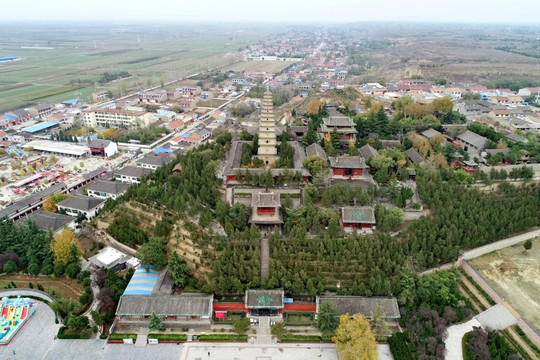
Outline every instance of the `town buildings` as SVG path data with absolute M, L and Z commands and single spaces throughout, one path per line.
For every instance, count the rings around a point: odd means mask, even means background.
M 137 127 L 145 127 L 157 120 L 153 113 L 137 111 L 132 111 L 112 109 L 93 109 L 95 110 L 84 111 L 83 114 L 86 126 L 95 128 L 99 126 L 104 127 L 124 127 L 128 128 Z

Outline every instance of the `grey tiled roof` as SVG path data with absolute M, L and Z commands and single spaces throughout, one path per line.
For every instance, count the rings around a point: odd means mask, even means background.
M 152 173 L 154 171 L 151 169 L 146 168 L 131 166 L 127 166 L 122 169 L 114 171 L 114 175 L 123 175 L 131 177 L 136 177 L 140 178 L 145 175 Z
M 106 200 L 93 197 L 90 197 L 78 194 L 72 194 L 71 196 L 63 200 L 56 205 L 59 207 L 64 207 L 82 211 L 89 211 L 95 208 L 106 201 Z
M 464 142 L 465 142 L 472 145 L 477 148 L 483 148 L 487 140 L 486 138 L 479 135 L 469 130 L 466 130 L 466 131 L 460 134 L 456 137 L 459 141 Z
M 86 189 L 104 193 L 117 195 L 123 193 L 128 189 L 130 185 L 117 181 L 97 180 L 86 185 Z
M 424 159 L 417 150 L 412 147 L 406 151 L 406 153 L 410 160 L 413 164 L 419 164 L 423 162 L 424 160 Z
M 74 220 L 72 216 L 57 213 L 49 212 L 43 209 L 38 210 L 16 221 L 17 224 L 25 224 L 29 221 L 34 221 L 39 228 L 45 230 L 51 230 L 54 232 L 62 228 Z
M 431 128 L 427 130 L 426 130 L 420 134 L 429 139 L 437 135 L 442 135 L 441 133 Z
M 201 294 L 184 294 L 180 295 L 126 295 L 121 297 L 116 313 L 119 317 L 120 315 L 149 316 L 154 312 L 161 316 L 211 316 L 212 310 L 213 295 Z
M 316 143 L 312 143 L 314 144 L 309 145 L 306 149 L 307 156 L 317 156 L 327 161 L 328 159 L 324 149 L 318 144 Z
M 365 318 L 371 319 L 378 305 L 382 306 L 384 313 L 384 318 L 389 319 L 395 319 L 400 318 L 399 308 L 396 299 L 392 297 L 371 297 L 349 296 L 317 296 L 317 311 L 323 302 L 329 302 L 335 307 L 339 315 L 347 314 L 353 315 L 358 313 L 362 314 Z
M 277 206 L 277 207 L 281 206 L 280 201 L 280 194 L 271 192 L 266 193 L 262 192 L 252 193 L 252 206 Z
M 343 156 L 339 157 L 329 157 L 331 168 L 335 168 L 360 169 L 369 167 L 365 163 L 364 159 L 359 156 Z
M 96 148 L 104 148 L 108 146 L 111 142 L 112 141 L 101 139 L 93 139 L 89 141 L 87 146 L 89 147 Z
M 359 150 L 362 155 L 366 160 L 370 160 L 370 159 L 378 156 L 379 154 L 377 150 L 370 145 L 369 144 L 365 144 L 367 145 L 362 146 Z

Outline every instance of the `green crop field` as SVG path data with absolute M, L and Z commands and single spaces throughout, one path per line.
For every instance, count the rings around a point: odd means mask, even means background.
M 84 100 L 89 100 L 93 91 L 100 89 L 110 90 L 115 97 L 147 87 L 156 86 L 198 72 L 233 63 L 240 59 L 239 50 L 268 36 L 270 30 L 261 29 L 245 31 L 234 26 L 209 26 L 196 30 L 190 27 L 166 26 L 137 26 L 109 27 L 101 25 L 82 24 L 34 25 L 30 26 L 5 26 L 0 29 L 3 35 L 0 39 L 0 56 L 18 56 L 20 61 L 0 63 L 0 112 L 39 102 L 53 103 L 73 98 L 80 94 Z M 73 80 L 86 80 L 97 81 L 104 72 L 113 72 L 128 71 L 131 77 L 93 86 L 70 85 Z

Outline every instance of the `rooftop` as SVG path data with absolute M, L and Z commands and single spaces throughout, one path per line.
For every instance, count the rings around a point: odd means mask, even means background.
M 412 147 L 405 151 L 410 160 L 413 164 L 418 164 L 422 163 L 425 159 L 420 154 L 417 150 Z
M 93 139 L 88 142 L 88 146 L 92 148 L 98 148 L 103 149 L 107 147 L 111 142 L 112 141 L 101 139 Z
M 144 176 L 153 172 L 151 169 L 147 168 L 138 167 L 132 166 L 127 166 L 123 168 L 114 172 L 114 175 L 122 175 L 130 177 L 135 177 L 140 178 Z
M 135 271 L 132 277 L 123 294 L 123 296 L 130 295 L 148 295 L 152 294 L 153 290 L 158 278 L 158 272 L 154 270 L 152 266 L 149 267 L 148 272 L 143 266 L 138 266 Z
M 487 139 L 469 130 L 466 130 L 466 131 L 456 136 L 456 138 L 460 141 L 468 143 L 477 148 L 481 148 L 484 146 L 487 141 Z
M 339 157 L 329 157 L 331 167 L 334 168 L 360 169 L 367 168 L 369 167 L 365 163 L 364 158 L 360 156 L 343 156 Z
M 89 153 L 90 149 L 86 146 L 82 145 L 78 145 L 70 143 L 59 142 L 46 140 L 37 140 L 26 143 L 24 147 L 33 147 L 35 150 L 40 151 L 53 152 L 70 155 L 81 156 Z
M 365 206 L 360 207 L 341 207 L 341 215 L 343 223 L 363 223 L 376 224 L 375 216 L 373 207 Z
M 267 290 L 259 289 L 247 289 L 245 295 L 245 304 L 246 308 L 251 309 L 267 308 L 282 309 L 284 306 L 284 293 L 282 289 Z
M 116 195 L 124 193 L 129 188 L 129 184 L 122 183 L 117 181 L 97 180 L 86 185 L 86 189 L 94 191 L 99 192 Z
M 399 308 L 396 299 L 392 297 L 371 297 L 349 296 L 317 296 L 316 303 L 317 301 L 317 311 L 322 303 L 323 302 L 329 302 L 335 307 L 339 315 L 347 314 L 353 315 L 358 313 L 362 314 L 365 318 L 372 319 L 377 306 L 379 305 L 383 308 L 384 314 L 384 318 L 389 319 L 396 319 L 400 318 Z
M 46 230 L 51 230 L 55 232 L 70 223 L 74 221 L 73 217 L 66 215 L 57 213 L 49 212 L 42 208 L 16 221 L 17 224 L 25 224 L 29 221 L 35 222 L 37 226 L 41 229 Z
M 120 299 L 116 313 L 119 316 L 126 315 L 143 316 L 149 316 L 154 312 L 161 316 L 205 316 L 210 317 L 212 313 L 212 309 L 213 295 L 203 294 L 194 294 L 184 293 L 180 295 L 128 295 L 124 294 Z
M 373 158 L 379 156 L 379 154 L 377 150 L 370 145 L 369 144 L 365 144 L 367 145 L 362 146 L 359 150 L 363 157 L 368 161 Z
M 58 203 L 58 207 L 62 207 L 69 208 L 77 210 L 85 211 L 89 211 L 95 208 L 105 202 L 106 200 L 93 197 L 89 197 L 75 193 L 69 197 L 63 200 Z
M 315 143 L 312 144 L 305 148 L 307 149 L 306 150 L 307 156 L 317 156 L 327 161 L 329 159 L 328 158 L 324 150 L 319 144 Z
M 250 206 L 264 206 L 279 207 L 281 206 L 280 199 L 280 195 L 279 193 L 269 192 L 258 192 L 252 194 L 252 205 Z
M 59 125 L 59 122 L 48 121 L 50 122 L 45 122 L 37 124 L 33 126 L 23 129 L 22 131 L 30 133 L 34 133 Z
M 116 265 L 125 262 L 130 256 L 125 254 L 118 250 L 112 247 L 108 246 L 101 250 L 95 255 L 88 260 L 99 267 L 104 267 L 108 269 L 112 268 Z

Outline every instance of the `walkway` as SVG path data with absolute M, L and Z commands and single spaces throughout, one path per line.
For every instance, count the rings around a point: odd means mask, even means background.
M 447 350 L 445 360 L 463 360 L 462 345 L 462 339 L 465 334 L 473 330 L 473 327 L 478 327 L 487 328 L 495 330 L 502 330 L 516 323 L 517 319 L 512 314 L 503 304 L 497 304 L 476 316 L 468 322 L 451 326 L 447 329 L 448 333 L 447 339 L 445 341 L 445 346 Z
M 261 280 L 266 278 L 268 276 L 269 272 L 269 264 L 270 256 L 269 241 L 268 236 L 263 236 L 261 239 Z
M 501 249 L 532 238 L 540 237 L 540 228 L 535 230 L 531 231 L 495 242 L 466 252 L 463 255 L 463 259 L 467 260 L 472 259 L 491 252 Z
M 39 290 L 31 289 L 16 288 L 14 289 L 8 289 L 0 290 L 0 297 L 15 297 L 19 295 L 22 297 L 32 296 L 35 297 L 42 299 L 50 303 L 54 301 L 48 294 L 44 292 Z
M 473 319 L 465 323 L 454 325 L 447 329 L 448 336 L 445 342 L 445 346 L 447 350 L 445 360 L 463 360 L 462 343 L 462 339 L 465 334 L 473 330 L 473 327 L 480 327 L 481 325 L 474 317 Z

